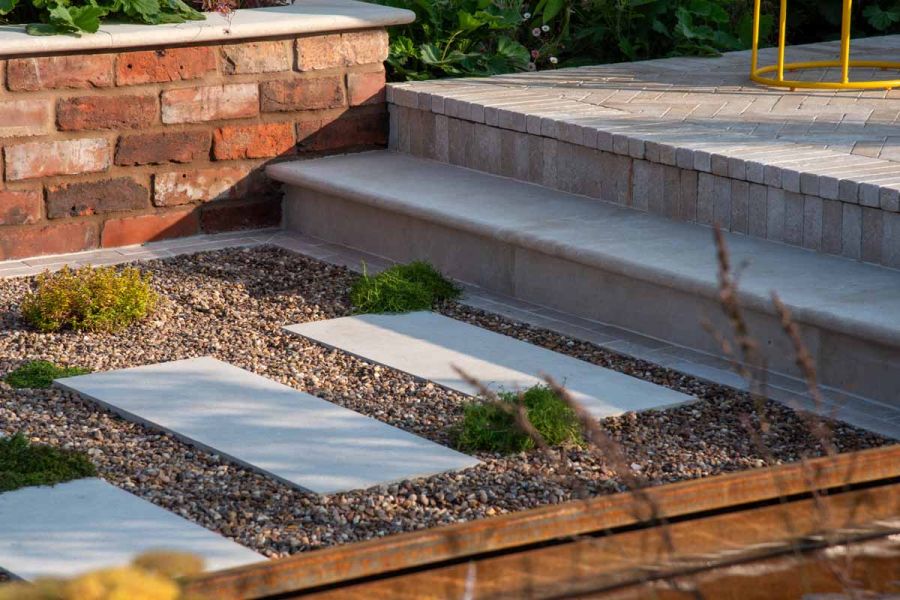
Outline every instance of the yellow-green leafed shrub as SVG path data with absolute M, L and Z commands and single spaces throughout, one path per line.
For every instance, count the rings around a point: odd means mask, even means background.
M 148 553 L 136 558 L 130 566 L 110 568 L 89 572 L 71 579 L 51 578 L 41 578 L 32 583 L 19 582 L 0 585 L 0 600 L 186 600 L 187 598 L 174 578 L 196 574 L 202 571 L 202 560 L 192 555 L 177 553 Z
M 83 267 L 76 270 L 65 267 L 56 273 L 45 273 L 39 276 L 36 289 L 25 297 L 21 307 L 22 315 L 25 320 L 41 331 L 55 331 L 66 329 L 109 332 L 116 331 L 144 318 L 152 311 L 157 299 L 151 288 L 149 274 L 142 274 L 138 269 L 131 267 L 119 271 L 112 267 Z

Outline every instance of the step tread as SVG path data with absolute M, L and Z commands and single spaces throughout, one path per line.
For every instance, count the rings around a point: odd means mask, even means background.
M 578 262 L 709 296 L 716 294 L 717 265 L 711 229 L 701 225 L 675 221 L 636 210 L 503 177 L 388 151 L 380 151 L 269 165 L 268 175 L 282 182 L 340 196 L 530 248 Z M 724 233 L 735 265 L 743 265 L 740 281 L 742 299 L 749 307 L 771 312 L 770 292 L 776 290 L 798 319 L 849 333 L 861 334 L 888 344 L 900 344 L 900 271 L 733 233 Z
M 285 329 L 323 344 L 470 395 L 477 395 L 479 389 L 463 379 L 454 367 L 462 369 L 465 373 L 494 390 L 518 391 L 543 383 L 542 373 L 548 375 L 564 385 L 581 404 L 597 418 L 620 415 L 625 412 L 669 407 L 695 400 L 691 396 L 522 341 L 435 313 L 424 311 L 398 315 L 363 315 L 291 325 Z
M 56 384 L 87 397 L 130 419 L 151 424 L 199 446 L 204 447 L 301 489 L 324 494 L 363 488 L 474 466 L 478 460 L 403 430 L 210 357 L 202 357 L 97 373 L 57 380 Z
M 206 569 L 217 570 L 263 561 L 265 557 L 199 525 L 97 478 L 87 478 L 52 486 L 27 487 L 0 495 L 0 569 L 26 580 L 50 576 L 71 576 L 93 569 L 126 565 L 138 554 L 146 551 L 163 549 L 191 553 L 203 558 Z

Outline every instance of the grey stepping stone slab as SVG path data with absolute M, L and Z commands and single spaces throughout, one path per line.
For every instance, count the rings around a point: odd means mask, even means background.
M 209 357 L 201 357 L 127 369 L 96 373 L 57 380 L 55 384 L 89 398 L 129 419 L 161 428 L 191 443 L 227 457 L 234 461 L 304 490 L 324 494 L 357 489 L 474 466 L 478 460 L 374 419 Z
M 69 576 L 93 569 L 125 565 L 136 555 L 149 550 L 163 550 L 189 552 L 203 558 L 207 569 L 216 570 L 263 561 L 265 557 L 201 526 L 97 478 L 87 478 L 52 486 L 30 487 L 0 494 L 0 569 L 22 579 L 31 580 L 43 576 Z
M 394 368 L 466 394 L 477 394 L 477 389 L 455 372 L 454 365 L 494 390 L 521 390 L 543 382 L 541 375 L 546 374 L 563 383 L 578 401 L 598 419 L 627 412 L 667 407 L 693 401 L 693 397 L 636 378 L 431 312 L 424 311 L 398 315 L 362 315 L 286 326 L 286 330 L 379 364 Z

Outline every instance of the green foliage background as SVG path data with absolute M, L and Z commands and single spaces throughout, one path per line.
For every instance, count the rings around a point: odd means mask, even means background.
M 749 48 L 751 37 L 753 0 L 375 0 L 383 4 L 415 11 L 417 22 L 393 28 L 389 64 L 392 80 L 420 80 L 440 77 L 479 76 L 529 70 L 637 60 L 676 55 L 714 55 L 721 52 Z M 838 0 L 789 0 L 789 42 L 795 44 L 839 38 L 842 3 Z M 900 0 L 874 0 L 856 5 L 853 17 L 855 38 L 880 33 L 900 33 Z M 768 42 L 773 41 L 773 17 L 778 13 L 775 0 L 763 0 L 762 37 Z

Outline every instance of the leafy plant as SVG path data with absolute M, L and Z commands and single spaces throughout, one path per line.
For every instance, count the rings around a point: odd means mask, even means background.
M 71 34 L 92 33 L 97 31 L 102 20 L 109 18 L 116 20 L 148 24 L 179 23 L 191 20 L 204 20 L 204 15 L 181 0 L 0 0 L 0 15 L 9 23 L 28 23 L 26 31 L 33 35 Z
M 62 367 L 43 360 L 37 360 L 29 362 L 9 373 L 4 379 L 9 385 L 15 388 L 25 388 L 38 389 L 49 388 L 52 384 L 54 379 L 69 377 L 85 374 L 91 371 L 76 367 Z
M 42 444 L 32 444 L 22 434 L 18 433 L 10 437 L 0 438 L 0 492 L 9 491 L 28 486 L 51 485 L 67 481 L 96 475 L 95 467 L 85 454 Z
M 116 331 L 146 317 L 154 307 L 157 297 L 150 287 L 150 275 L 142 275 L 137 268 L 127 268 L 119 272 L 111 267 L 85 267 L 75 270 L 65 267 L 56 273 L 45 273 L 39 276 L 36 290 L 26 296 L 22 303 L 21 310 L 24 319 L 41 331 L 55 331 L 66 328 L 93 331 Z
M 415 23 L 393 28 L 388 63 L 395 78 L 413 80 L 419 80 L 445 76 L 481 76 L 527 69 L 529 61 L 529 51 L 513 38 L 524 20 L 518 2 L 504 4 L 490 0 L 382 0 L 381 4 L 413 10 L 417 18 Z
M 358 313 L 400 313 L 431 308 L 435 302 L 459 297 L 461 291 L 457 286 L 445 278 L 432 266 L 425 262 L 417 261 L 403 265 L 395 265 L 373 277 L 365 272 L 353 285 L 350 295 L 351 302 Z
M 678 55 L 709 55 L 751 47 L 753 0 L 537 0 L 531 6 L 524 0 L 376 0 L 382 3 L 412 10 L 417 13 L 417 22 L 393 28 L 389 64 L 392 80 L 489 75 L 506 72 L 639 60 Z M 841 3 L 815 0 L 790 0 L 789 5 L 789 43 L 796 44 L 833 39 L 840 33 Z M 854 37 L 900 31 L 900 0 L 875 0 L 853 9 Z M 780 5 L 774 0 L 763 0 L 760 34 L 762 46 L 774 42 L 774 20 Z
M 511 453 L 533 449 L 534 441 L 518 426 L 512 412 L 520 400 L 518 393 L 502 392 L 497 396 L 509 406 L 503 407 L 494 402 L 477 401 L 466 406 L 462 423 L 454 433 L 457 446 L 463 451 L 483 451 Z M 539 385 L 526 390 L 521 396 L 529 420 L 550 446 L 568 444 L 583 445 L 584 441 L 577 417 L 572 409 L 547 386 Z
M 189 597 L 182 592 L 180 578 L 200 573 L 203 568 L 203 560 L 190 554 L 167 552 L 149 552 L 136 557 L 129 566 L 102 569 L 78 575 L 71 579 L 57 578 L 40 578 L 32 582 L 17 582 L 0 586 L 0 600 L 122 600 L 185 600 Z

